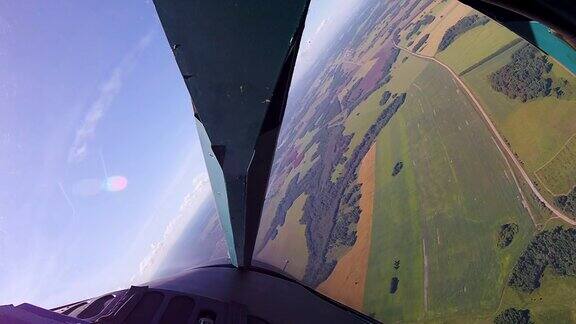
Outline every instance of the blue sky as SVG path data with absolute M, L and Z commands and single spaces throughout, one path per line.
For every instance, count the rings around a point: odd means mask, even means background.
M 149 280 L 161 261 L 200 205 L 212 197 L 191 110 L 191 102 L 151 2 L 142 0 L 104 1 L 63 1 L 6 0 L 0 3 L 0 185 L 0 304 L 28 302 L 45 307 L 60 305 Z M 301 65 L 312 62 L 331 34 L 320 31 L 335 28 L 356 1 L 336 0 L 313 1 L 304 40 L 310 41 L 302 49 Z M 111 175 L 128 183 L 111 187 L 101 185 Z
M 107 1 L 105 6 L 99 1 L 14 1 L 0 2 L 0 216 L 0 304 L 29 302 L 44 306 L 53 306 L 119 288 L 150 278 L 151 257 L 160 257 L 158 249 L 167 235 L 168 225 L 176 219 L 182 222 L 181 205 L 192 206 L 210 196 L 189 97 L 150 1 Z M 101 185 L 106 176 L 123 176 L 128 181 L 125 190 L 107 192 Z

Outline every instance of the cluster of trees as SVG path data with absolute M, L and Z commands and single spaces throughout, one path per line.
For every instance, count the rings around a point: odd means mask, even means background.
M 390 293 L 393 294 L 397 291 L 398 287 L 399 281 L 398 277 L 394 277 L 391 279 L 390 286 Z
M 503 93 L 511 99 L 519 99 L 523 102 L 540 97 L 548 96 L 551 92 L 552 88 L 552 79 L 544 76 L 552 69 L 552 63 L 532 45 L 526 44 L 516 51 L 512 56 L 512 61 L 490 75 L 491 86 L 496 91 Z
M 508 281 L 508 285 L 520 291 L 531 293 L 540 286 L 542 276 L 546 268 L 550 267 L 555 274 L 562 276 L 576 276 L 576 229 L 572 228 L 566 229 L 559 226 L 552 230 L 544 231 L 535 236 L 519 258 Z
M 379 102 L 380 107 L 381 106 L 384 106 L 388 101 L 391 96 L 391 93 L 389 91 L 385 91 L 382 96 Z
M 333 244 L 348 246 L 352 246 L 355 244 L 357 237 L 357 232 L 353 225 L 358 223 L 362 209 L 359 206 L 359 201 L 361 197 L 361 185 L 357 183 L 356 184 L 348 188 L 343 197 L 341 203 L 344 207 L 339 209 L 339 216 L 336 220 L 333 231 L 331 235 Z
M 564 211 L 570 214 L 571 216 L 576 217 L 576 187 L 575 187 L 566 195 L 555 196 L 555 201 L 556 205 L 562 209 Z
M 359 219 L 361 210 L 358 203 L 361 196 L 361 186 L 357 184 L 351 187 L 350 186 L 357 176 L 355 171 L 358 167 L 362 159 L 366 154 L 372 145 L 376 137 L 404 102 L 407 94 L 403 93 L 392 101 L 389 106 L 385 108 L 374 124 L 371 125 L 361 142 L 352 153 L 350 160 L 344 165 L 345 175 L 337 180 L 334 187 L 345 192 L 333 198 L 340 199 L 340 207 L 337 211 L 339 215 L 336 219 L 334 228 L 331 234 L 331 244 L 335 243 L 348 246 L 353 246 L 357 238 L 356 231 L 352 229 L 351 225 L 357 223 Z M 336 201 L 331 204 L 338 204 Z
M 530 324 L 534 323 L 530 317 L 530 312 L 528 309 L 524 309 L 508 308 L 499 314 L 494 320 L 494 324 Z
M 445 33 L 443 37 L 438 46 L 438 51 L 443 51 L 451 44 L 455 41 L 457 37 L 466 32 L 474 28 L 479 26 L 484 25 L 489 22 L 488 18 L 484 16 L 481 17 L 476 14 L 464 17 L 458 21 L 455 25 L 451 26 Z
M 350 211 L 342 214 L 337 218 L 331 235 L 333 239 L 331 241 L 332 244 L 337 244 L 341 246 L 348 246 L 350 247 L 354 245 L 357 239 L 357 231 L 350 225 L 357 224 L 359 219 L 361 210 L 356 206 Z
M 299 185 L 299 174 L 296 174 L 291 180 L 286 191 L 286 195 L 290 195 L 287 199 L 283 199 L 278 205 L 277 210 L 277 214 L 285 215 L 294 202 L 299 196 L 301 193 L 297 189 Z M 285 217 L 274 217 L 268 233 L 266 233 L 266 240 L 271 240 L 275 239 L 278 233 L 278 228 L 285 223 Z
M 355 83 L 348 93 L 344 96 L 343 101 L 344 108 L 351 111 L 359 104 L 370 96 L 374 91 L 390 81 L 391 79 L 390 71 L 398 56 L 400 52 L 400 50 L 396 48 L 391 48 L 389 55 L 386 56 L 381 68 L 380 71 L 382 74 L 381 78 L 372 86 L 366 89 L 356 89 L 360 84 L 363 79 L 359 79 L 358 83 Z
M 427 25 L 434 21 L 435 17 L 433 15 L 427 14 L 429 15 L 426 15 L 415 23 L 413 27 L 406 35 L 406 39 L 410 38 L 419 32 L 422 27 Z
M 398 175 L 403 167 L 403 163 L 401 160 L 394 165 L 392 173 L 392 176 L 394 176 Z
M 566 90 L 569 86 L 569 83 L 567 79 L 561 78 L 557 83 L 553 90 L 557 98 L 561 98 L 562 97 L 566 94 Z
M 321 82 L 329 82 L 328 90 L 320 92 L 318 87 L 311 87 L 302 90 L 303 94 L 297 105 L 305 108 L 295 109 L 291 116 L 291 127 L 281 134 L 280 142 L 291 139 L 291 135 L 315 132 L 306 149 L 313 145 L 317 148 L 311 158 L 314 162 L 308 171 L 293 177 L 281 199 L 272 220 L 272 224 L 266 233 L 264 242 L 274 239 L 280 226 L 284 224 L 288 210 L 302 194 L 308 195 L 302 210 L 300 223 L 306 225 L 306 237 L 308 252 L 308 260 L 302 281 L 311 286 L 316 286 L 327 279 L 336 265 L 338 253 L 333 253 L 336 248 L 340 252 L 342 247 L 354 245 L 356 238 L 356 227 L 361 211 L 359 206 L 360 190 L 357 180 L 357 173 L 362 159 L 373 144 L 377 135 L 404 102 L 406 94 L 391 94 L 378 116 L 357 146 L 349 147 L 352 135 L 344 133 L 344 126 L 340 123 L 331 123 L 337 115 L 351 114 L 354 108 L 383 84 L 390 80 L 390 70 L 400 51 L 388 43 L 389 49 L 382 47 L 381 52 L 385 54 L 378 63 L 381 71 L 372 71 L 367 80 L 354 80 L 340 68 L 327 69 L 327 65 L 317 69 Z M 377 23 L 382 21 L 381 5 L 365 11 L 361 30 L 347 33 L 330 47 L 333 53 L 341 52 L 348 48 L 355 48 L 354 43 L 360 44 L 365 38 L 366 33 Z M 275 168 L 280 174 L 274 177 L 290 179 L 290 164 L 282 162 L 290 159 L 290 147 L 295 144 L 287 144 L 275 163 Z M 336 90 L 344 84 L 351 85 L 353 89 L 340 101 L 336 95 Z M 327 63 L 338 54 L 330 54 L 323 57 Z M 348 159 L 341 158 L 349 148 L 352 151 Z M 337 167 L 341 174 L 335 179 L 331 178 Z M 311 112 L 312 116 L 304 119 L 303 115 Z M 415 0 L 414 6 L 421 4 Z M 405 8 L 399 5 L 393 6 L 397 8 Z
M 343 199 L 343 203 L 344 202 L 349 205 L 352 206 L 357 204 L 361 197 L 361 185 L 357 183 L 356 184 L 350 187 L 344 195 Z
M 362 160 L 374 142 L 376 137 L 406 100 L 406 92 L 396 96 L 392 95 L 388 106 L 382 110 L 381 114 L 369 128 L 364 136 L 342 168 L 343 173 L 334 183 L 330 179 L 335 166 L 329 163 L 333 156 L 340 156 L 348 146 L 351 137 L 343 136 L 344 127 L 340 125 L 331 127 L 340 135 L 321 135 L 321 146 L 323 152 L 319 159 L 320 163 L 307 173 L 302 183 L 307 187 L 306 192 L 310 195 L 304 206 L 304 214 L 302 220 L 307 226 L 306 233 L 309 250 L 309 260 L 318 259 L 314 261 L 309 261 L 303 280 L 315 286 L 326 280 L 334 268 L 333 260 L 328 259 L 329 251 L 336 246 L 352 246 L 358 237 L 353 224 L 357 223 L 360 212 L 358 205 L 358 194 L 349 194 L 350 184 L 356 181 L 358 168 Z M 337 137 L 343 139 L 337 145 L 331 144 Z M 327 243 L 319 238 L 323 236 L 328 239 Z M 331 221 L 333 226 L 329 227 Z M 325 230 L 327 234 L 322 234 Z
M 390 293 L 393 294 L 397 291 L 399 282 L 399 278 L 395 276 L 391 279 L 390 288 Z M 394 264 L 393 266 L 394 270 L 398 270 L 400 266 L 400 260 L 396 259 L 394 260 Z
M 431 34 L 427 34 L 420 38 L 420 39 L 416 44 L 415 46 L 414 44 L 413 51 L 415 52 L 419 50 L 426 42 L 428 39 L 430 35 Z
M 510 245 L 515 235 L 518 231 L 518 225 L 514 223 L 511 223 L 507 224 L 501 225 L 498 236 L 498 245 L 500 248 L 504 248 Z

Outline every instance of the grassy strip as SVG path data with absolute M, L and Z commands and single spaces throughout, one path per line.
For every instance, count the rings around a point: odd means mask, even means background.
M 523 39 L 522 38 L 518 38 L 505 45 L 490 55 L 488 56 L 459 73 L 459 76 L 463 76 L 468 73 L 472 71 L 478 67 L 504 52 L 510 48 L 523 41 Z

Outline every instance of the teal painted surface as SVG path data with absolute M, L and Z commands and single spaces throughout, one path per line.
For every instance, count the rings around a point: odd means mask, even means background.
M 211 148 L 211 143 L 209 138 L 203 125 L 196 117 L 196 125 L 203 153 L 205 162 L 207 168 L 218 213 L 223 231 L 226 239 L 229 255 L 231 262 L 234 266 L 238 266 L 238 260 L 235 248 L 234 239 L 230 217 L 227 193 L 224 177 L 222 169 L 215 156 Z
M 532 20 L 530 23 L 530 27 L 533 34 L 534 40 L 539 48 L 556 59 L 565 67 L 573 73 L 576 73 L 576 50 L 574 49 L 564 41 L 549 31 L 548 27 Z

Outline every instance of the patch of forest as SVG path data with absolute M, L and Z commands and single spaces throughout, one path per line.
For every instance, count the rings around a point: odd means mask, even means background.
M 363 81 L 366 77 L 357 80 L 343 98 L 342 101 L 343 108 L 350 112 L 359 104 L 368 98 L 373 92 L 375 90 L 390 81 L 391 77 L 389 72 L 396 60 L 401 50 L 391 47 L 389 55 L 379 58 L 382 62 L 381 70 L 376 74 L 380 76 L 378 81 L 371 85 Z
M 508 285 L 520 291 L 530 293 L 540 287 L 542 277 L 547 266 L 552 270 L 554 274 L 561 276 L 572 276 L 576 275 L 576 229 L 573 228 L 565 229 L 559 226 L 552 230 L 547 230 L 540 233 L 535 236 L 520 256 L 513 270 L 508 282 Z
M 491 86 L 495 91 L 500 92 L 512 99 L 518 99 L 524 102 L 540 97 L 548 96 L 552 90 L 552 79 L 545 76 L 551 71 L 553 64 L 549 62 L 547 57 L 539 52 L 535 47 L 529 44 L 525 44 L 512 54 L 511 61 L 490 75 Z
M 391 279 L 390 286 L 390 293 L 394 295 L 398 288 L 399 281 L 398 277 L 394 277 Z
M 321 158 L 304 177 L 303 182 L 309 197 L 304 206 L 304 214 L 301 220 L 307 225 L 306 233 L 309 250 L 309 262 L 303 279 L 314 287 L 326 280 L 336 265 L 336 260 L 328 260 L 328 252 L 338 246 L 353 246 L 357 237 L 354 225 L 358 222 L 361 210 L 358 204 L 361 186 L 359 185 L 349 186 L 357 180 L 357 171 L 363 158 L 371 147 L 380 132 L 405 101 L 406 92 L 396 96 L 370 127 L 359 144 L 353 151 L 350 158 L 345 162 L 342 175 L 334 182 L 330 181 L 332 172 L 337 164 L 325 165 L 326 159 Z M 347 144 L 340 146 L 326 146 L 325 155 L 341 156 L 348 147 L 350 138 L 345 136 Z M 328 241 L 319 240 L 320 231 L 328 230 Z M 317 175 L 322 175 L 322 180 L 318 182 Z M 325 222 L 331 222 L 333 227 L 324 227 L 329 225 Z M 326 140 L 331 140 L 329 135 Z
M 553 93 L 558 99 L 563 97 L 566 95 L 570 88 L 568 80 L 562 78 L 556 82 L 552 86 L 552 91 Z
M 399 174 L 403 167 L 403 163 L 401 160 L 394 165 L 392 173 L 392 176 L 395 176 Z
M 340 100 L 337 95 L 339 87 L 344 79 L 350 77 L 328 64 L 319 73 L 318 85 L 304 90 L 298 102 L 298 106 L 306 108 L 296 109 L 290 119 L 291 127 L 286 127 L 279 140 L 286 147 L 276 154 L 273 179 L 285 179 L 291 172 L 290 154 L 295 147 L 290 139 L 302 134 L 314 133 L 308 144 L 318 147 L 309 159 L 313 161 L 308 171 L 292 178 L 279 202 L 271 221 L 270 227 L 264 235 L 263 243 L 276 238 L 278 229 L 285 221 L 288 210 L 302 193 L 308 195 L 302 210 L 300 223 L 306 225 L 305 233 L 308 251 L 308 260 L 302 281 L 314 288 L 327 279 L 335 267 L 340 254 L 345 248 L 353 246 L 357 239 L 356 227 L 361 211 L 359 204 L 361 193 L 361 186 L 358 182 L 358 169 L 363 158 L 374 143 L 377 136 L 405 101 L 406 93 L 393 93 L 381 109 L 378 118 L 374 120 L 357 145 L 349 147 L 353 134 L 346 134 L 343 122 L 359 104 L 381 86 L 390 80 L 390 71 L 400 52 L 392 46 L 392 41 L 398 38 L 398 32 L 408 20 L 401 19 L 388 10 L 393 7 L 380 4 L 370 10 L 369 17 L 381 17 L 388 14 L 392 20 L 388 29 L 395 33 L 394 38 L 382 46 L 378 68 L 363 78 L 365 82 L 360 82 Z M 348 48 L 353 48 L 354 39 L 364 39 L 363 35 L 340 43 L 332 50 L 342 53 Z M 319 90 L 319 85 L 331 80 L 327 89 Z M 340 172 L 336 180 L 332 177 L 337 167 Z M 374 20 L 368 18 L 376 24 L 383 23 L 380 18 Z M 410 1 L 413 7 L 422 3 L 417 1 Z M 368 29 L 373 28 L 374 24 L 366 23 Z M 343 158 L 350 149 L 350 158 Z M 340 73 L 338 77 L 334 78 L 333 72 Z M 347 84 L 355 81 L 349 80 L 343 82 Z M 363 33 L 355 31 L 357 35 Z
M 435 16 L 428 14 L 423 17 L 415 23 L 414 24 L 410 31 L 406 34 L 405 39 L 409 39 L 420 31 L 421 28 L 433 22 L 435 18 Z
M 576 218 L 576 187 L 575 187 L 566 195 L 562 195 L 556 196 L 554 200 L 556 205 L 560 208 L 565 212 L 569 214 L 573 217 Z
M 385 105 L 388 101 L 391 96 L 391 93 L 388 91 L 384 91 L 384 92 L 379 102 L 380 107 L 381 106 L 385 106 Z
M 428 39 L 430 35 L 431 34 L 427 34 L 420 38 L 420 39 L 413 48 L 413 51 L 416 52 L 425 44 Z
M 475 14 L 473 15 L 464 17 L 461 19 L 454 25 L 448 28 L 438 46 L 438 51 L 443 51 L 459 37 L 459 36 L 472 29 L 479 26 L 484 25 L 489 22 L 488 18 L 484 16 L 480 17 L 479 15 Z
M 509 246 L 512 242 L 519 229 L 518 225 L 514 223 L 507 223 L 509 224 L 504 224 L 500 226 L 500 229 L 498 235 L 498 247 L 503 248 Z
M 362 159 L 375 141 L 376 137 L 405 101 L 407 94 L 403 93 L 395 96 L 370 127 L 358 145 L 354 149 L 349 159 L 345 160 L 342 175 L 333 183 L 331 176 L 337 165 L 342 162 L 342 158 L 350 143 L 351 135 L 344 135 L 344 125 L 336 125 L 329 127 L 321 127 L 333 118 L 333 114 L 340 111 L 337 98 L 333 98 L 323 109 L 317 109 L 318 115 L 318 120 L 309 126 L 314 127 L 320 127 L 311 141 L 318 144 L 318 149 L 311 158 L 317 160 L 303 177 L 295 176 L 288 185 L 285 195 L 278 206 L 270 228 L 266 235 L 266 241 L 275 238 L 277 234 L 277 228 L 283 224 L 288 210 L 302 193 L 306 193 L 308 197 L 303 208 L 303 214 L 300 222 L 306 225 L 306 237 L 308 249 L 309 260 L 304 276 L 303 281 L 312 286 L 316 286 L 326 280 L 336 265 L 337 261 L 329 257 L 329 253 L 333 248 L 341 246 L 353 246 L 357 238 L 355 226 L 359 219 L 361 211 L 358 203 L 361 196 L 361 185 L 357 183 L 357 172 Z
M 530 312 L 528 309 L 524 309 L 508 308 L 499 314 L 494 320 L 494 324 L 529 324 L 534 323 L 530 317 Z

